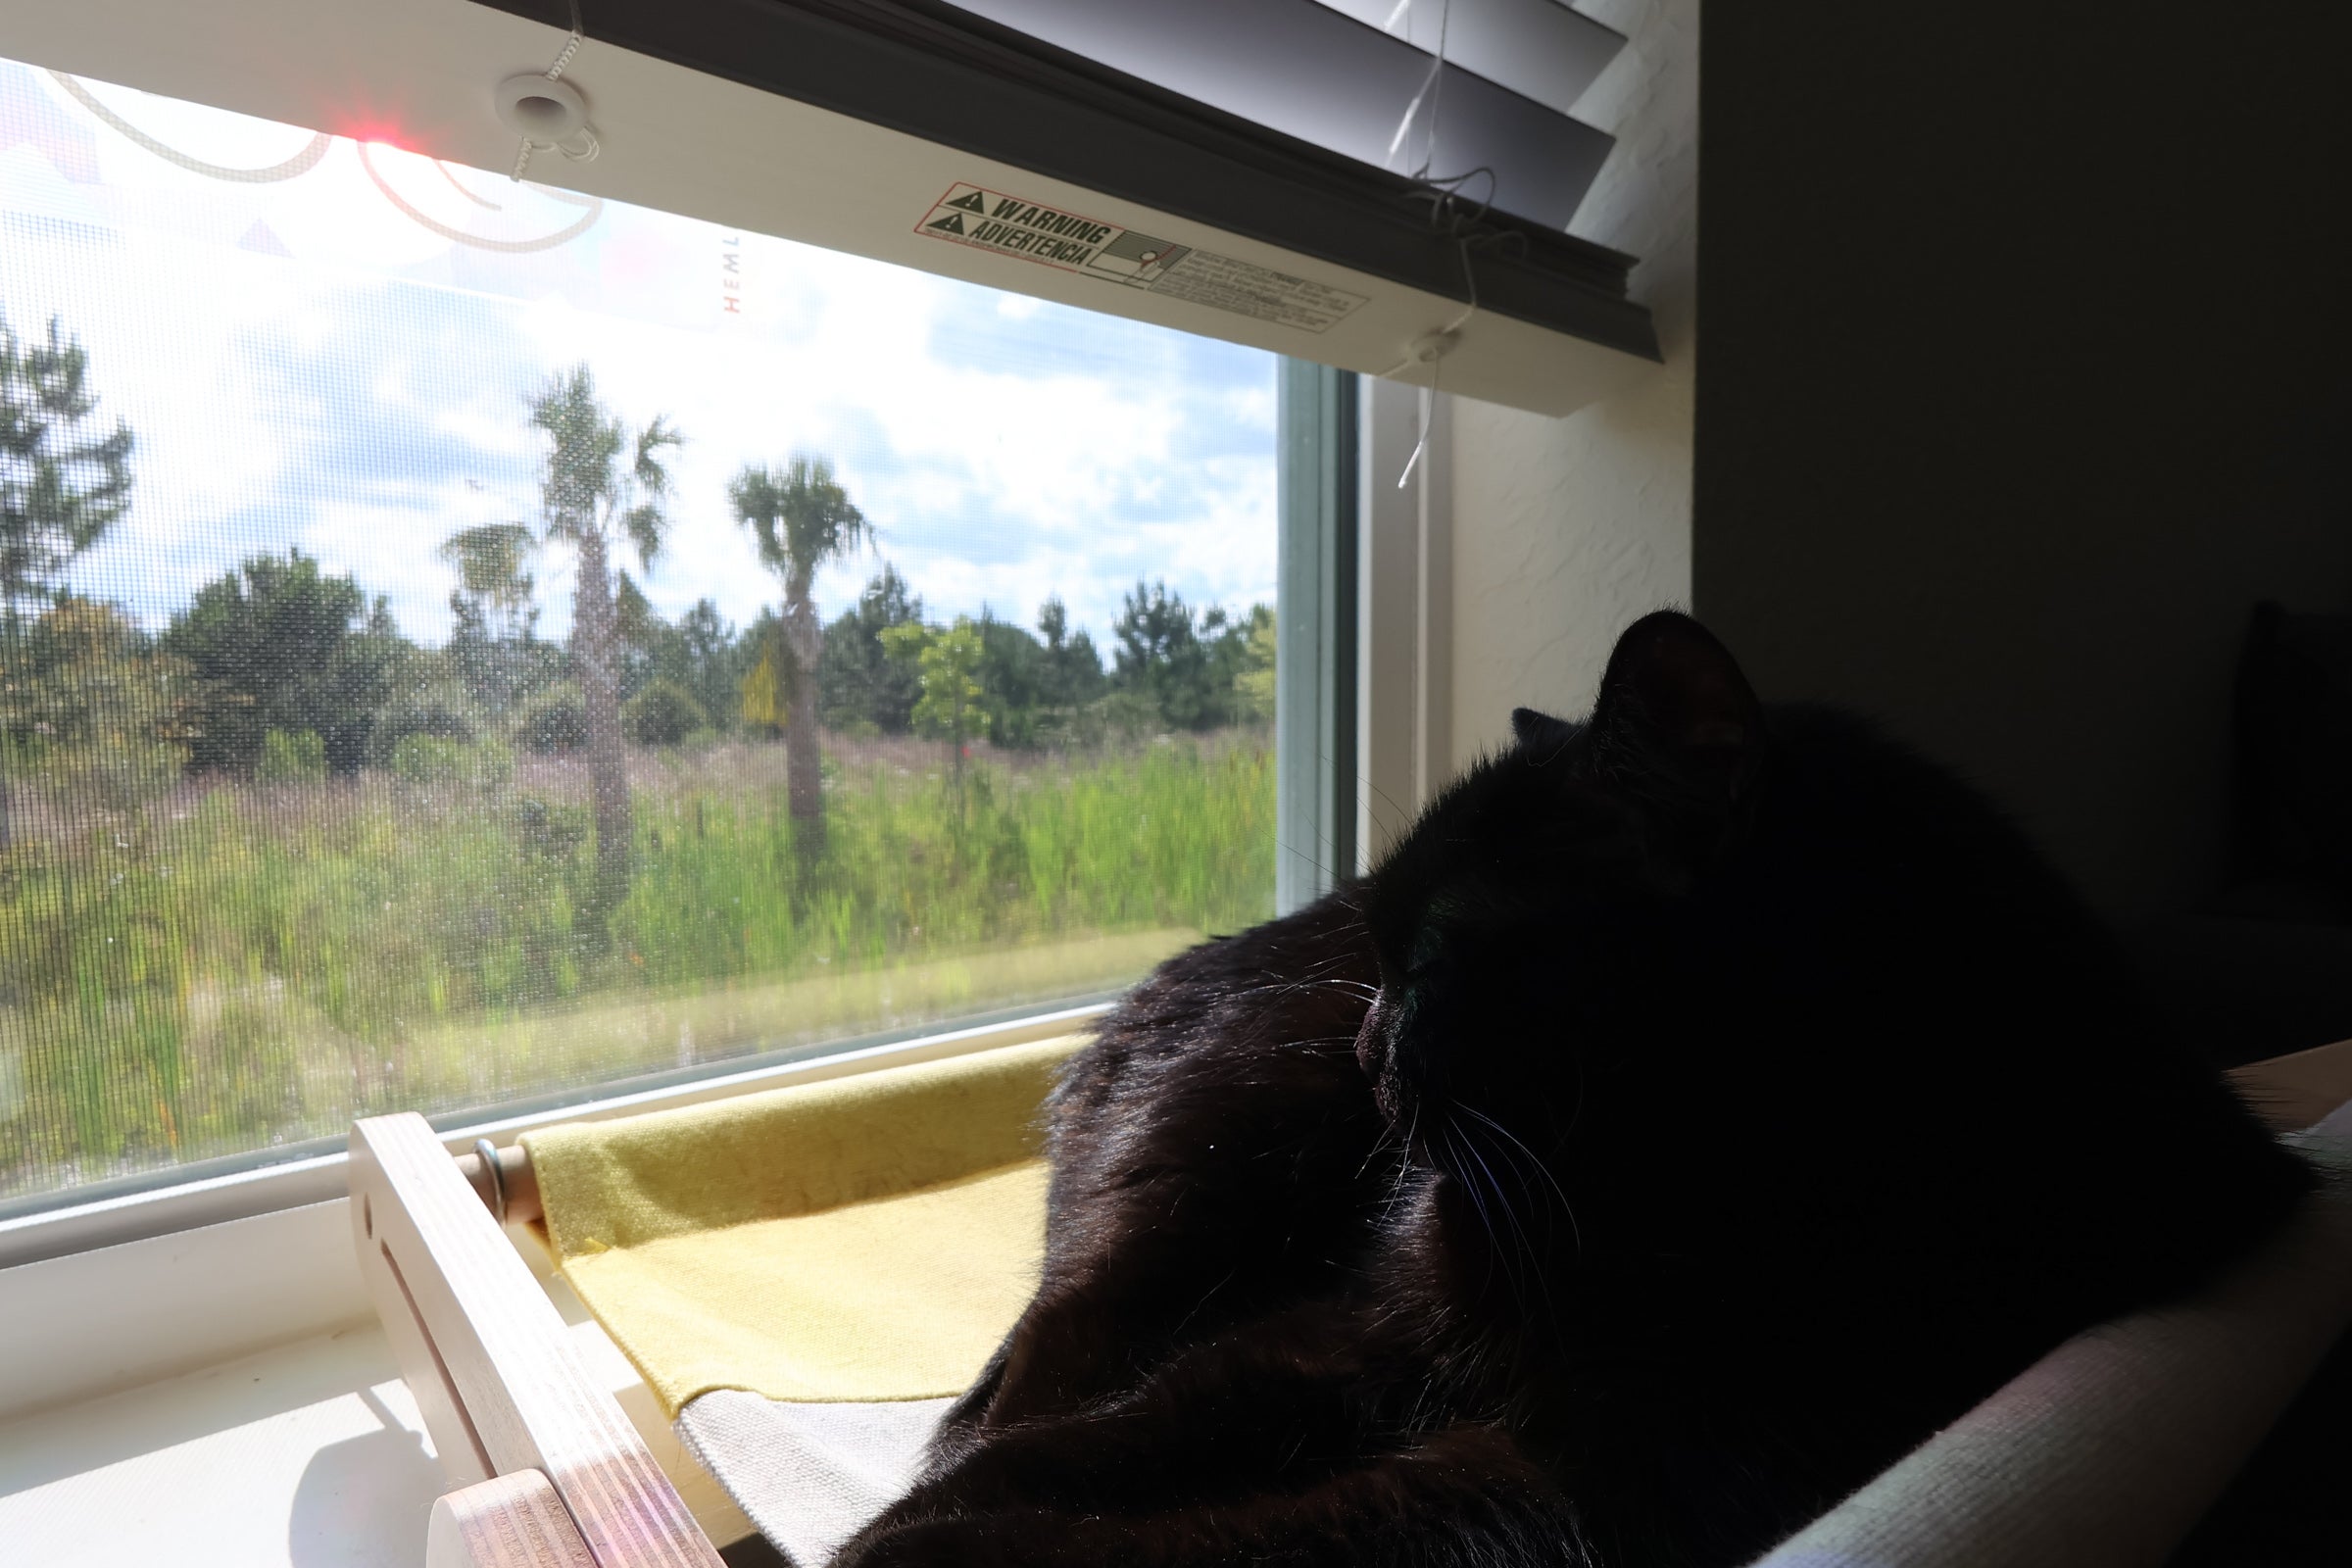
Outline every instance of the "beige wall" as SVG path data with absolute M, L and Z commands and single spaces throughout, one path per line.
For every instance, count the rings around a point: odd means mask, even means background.
M 1695 351 L 1698 0 L 1592 0 L 1579 9 L 1628 35 L 1630 44 L 1577 106 L 1578 117 L 1613 133 L 1618 144 L 1570 231 L 1638 256 L 1632 292 L 1654 312 L 1666 363 L 1631 389 L 1564 419 L 1549 419 L 1462 399 L 1453 408 L 1451 753 L 1462 763 L 1507 739 L 1510 709 L 1527 705 L 1573 715 L 1587 709 L 1617 630 L 1642 612 L 1690 599 L 1692 425 Z

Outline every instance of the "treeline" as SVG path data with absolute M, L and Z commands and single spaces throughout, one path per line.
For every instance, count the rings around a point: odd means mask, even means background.
M 538 517 L 457 529 L 437 550 L 453 575 L 453 634 L 441 649 L 420 647 L 398 628 L 384 599 L 298 551 L 254 557 L 201 588 L 159 635 L 65 591 L 66 569 L 121 520 L 132 492 L 132 433 L 99 416 L 84 350 L 54 321 L 42 340 L 22 340 L 0 319 L 0 759 L 8 773 L 68 774 L 116 796 L 179 770 L 270 778 L 351 773 L 371 765 L 427 773 L 461 765 L 451 750 L 492 742 L 548 754 L 584 748 L 617 780 L 613 747 L 797 735 L 812 789 L 819 728 L 850 736 L 914 734 L 1016 748 L 1080 744 L 1115 734 L 1261 722 L 1272 717 L 1274 632 L 1271 611 L 1196 610 L 1159 583 L 1135 585 L 1114 624 L 1108 661 L 1054 598 L 1026 625 L 994 615 L 930 620 L 909 582 L 886 562 L 850 610 L 820 626 L 810 600 L 816 571 L 874 540 L 874 530 L 821 457 L 744 467 L 729 488 L 729 504 L 783 588 L 783 602 L 738 628 L 706 599 L 672 621 L 658 612 L 616 558 L 627 549 L 649 565 L 670 534 L 668 454 L 681 438 L 662 419 L 630 428 L 602 402 L 584 367 L 556 374 L 524 411 L 546 445 Z M 562 644 L 540 637 L 534 564 L 551 549 L 573 559 L 572 634 Z
M 1195 609 L 1160 583 L 1136 583 L 1113 626 L 1108 661 L 1053 598 L 1028 626 L 985 612 L 937 621 L 887 561 L 847 612 L 821 625 L 811 596 L 818 571 L 875 543 L 876 531 L 820 456 L 743 466 L 728 486 L 728 507 L 782 588 L 781 603 L 738 628 L 706 598 L 672 622 L 650 603 L 619 558 L 648 569 L 672 535 L 670 457 L 683 437 L 662 417 L 630 426 L 603 402 L 585 365 L 554 374 L 522 411 L 543 454 L 537 516 L 457 529 L 437 550 L 453 574 L 451 638 L 434 649 L 404 635 L 382 598 L 300 552 L 255 556 L 201 588 L 157 635 L 65 590 L 67 568 L 118 523 L 132 495 L 132 432 L 100 417 L 82 347 L 53 321 L 43 342 L 19 339 L 0 319 L 0 849 L 10 841 L 9 776 L 122 802 L 184 770 L 286 781 L 384 767 L 423 780 L 498 772 L 520 750 L 586 755 L 604 901 L 626 891 L 630 809 L 623 746 L 674 747 L 736 737 L 785 741 L 790 804 L 807 854 L 822 850 L 821 735 L 922 735 L 948 742 L 956 767 L 975 737 L 1011 749 L 1085 744 L 1116 735 L 1271 720 L 1275 633 L 1271 610 Z M 534 564 L 549 551 L 570 558 L 571 632 L 562 644 L 540 637 Z
M 495 739 L 543 755 L 586 746 L 585 709 L 568 646 L 536 635 L 536 612 L 501 616 L 478 590 L 452 593 L 456 631 L 440 649 L 420 646 L 397 629 L 385 600 L 298 551 L 254 557 L 202 588 L 160 634 L 145 633 L 116 608 L 68 596 L 29 619 L 15 648 L 0 717 L 27 762 L 35 750 L 140 741 L 177 753 L 174 769 L 275 779 L 415 763 L 416 738 L 465 746 Z M 988 614 L 935 622 L 895 567 L 885 564 L 852 608 L 826 625 L 815 679 L 821 726 L 848 737 L 920 735 L 1026 750 L 1140 733 L 1267 721 L 1272 717 L 1274 630 L 1271 610 L 1196 612 L 1158 582 L 1126 594 L 1107 666 L 1087 631 L 1071 629 L 1058 598 L 1041 607 L 1033 629 Z M 780 738 L 787 722 L 786 648 L 771 611 L 739 629 L 707 598 L 670 621 L 624 578 L 616 607 L 617 683 L 623 731 L 640 747 Z M 963 676 L 969 688 L 960 719 L 942 669 Z

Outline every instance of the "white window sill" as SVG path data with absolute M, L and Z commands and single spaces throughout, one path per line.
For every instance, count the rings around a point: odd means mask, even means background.
M 48 1568 L 145 1568 L 165 1561 L 185 1567 L 414 1568 L 424 1561 L 425 1526 L 432 1501 L 447 1486 L 381 1331 L 368 1324 L 0 1426 L 0 1533 L 12 1561 Z
M 449 1487 L 385 1337 L 366 1322 L 0 1426 L 0 1559 L 30 1568 L 415 1568 L 424 1561 L 426 1520 L 433 1500 Z M 751 1534 L 751 1524 L 682 1451 L 643 1382 L 559 1280 L 549 1288 L 592 1372 L 613 1391 L 712 1542 L 724 1544 Z

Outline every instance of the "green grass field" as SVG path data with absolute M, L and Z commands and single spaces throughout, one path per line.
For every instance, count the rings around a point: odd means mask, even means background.
M 937 746 L 845 742 L 829 755 L 823 850 L 806 860 L 786 815 L 780 748 L 741 746 L 633 758 L 634 869 L 625 899 L 598 912 L 584 779 L 566 763 L 422 784 L 378 773 L 321 783 L 185 785 L 129 815 L 39 800 L 0 865 L 0 1196 L 44 1191 L 164 1164 L 340 1133 L 353 1115 L 396 1108 L 446 1111 L 592 1081 L 1113 988 L 1201 933 L 1238 929 L 1272 912 L 1275 764 L 1263 733 L 1236 732 L 1088 755 L 977 758 L 964 768 L 960 809 Z

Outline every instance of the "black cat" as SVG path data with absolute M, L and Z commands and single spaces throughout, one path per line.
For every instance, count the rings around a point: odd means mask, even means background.
M 1053 1188 L 1043 1286 L 982 1377 L 953 1411 L 922 1480 L 842 1551 L 840 1564 L 1475 1564 L 1735 1565 L 1771 1546 L 2074 1331 L 2184 1291 L 2262 1238 L 2308 1190 L 2309 1174 L 2142 1006 L 2099 925 L 2016 831 L 1971 790 L 1846 714 L 1758 704 L 1730 654 L 1692 620 L 1669 612 L 1640 620 L 1619 642 L 1588 723 L 1515 714 L 1518 743 L 1450 786 L 1370 877 L 1309 908 L 1171 959 L 1107 1017 L 1049 1104 Z

